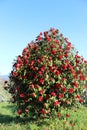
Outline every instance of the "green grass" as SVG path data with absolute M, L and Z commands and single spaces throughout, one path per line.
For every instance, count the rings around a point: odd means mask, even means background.
M 14 105 L 10 103 L 6 103 L 2 102 L 1 104 L 0 102 L 0 130 L 14 130 L 12 129 L 21 130 L 87 130 L 87 107 L 83 107 L 83 105 L 80 109 L 79 108 L 77 112 L 75 112 L 72 110 L 69 111 L 71 115 L 71 117 L 66 120 L 58 120 L 58 118 L 50 119 L 42 119 L 32 120 L 34 121 L 27 119 L 28 120 L 24 120 L 18 117 L 15 111 L 15 107 Z

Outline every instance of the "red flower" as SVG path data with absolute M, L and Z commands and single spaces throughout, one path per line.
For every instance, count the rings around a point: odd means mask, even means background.
M 30 66 L 33 66 L 35 62 L 33 59 L 30 64 Z
M 62 85 L 57 83 L 56 82 L 56 86 L 55 84 L 56 88 L 57 88 L 61 89 L 62 87 Z
M 55 40 L 55 43 L 58 44 L 61 42 L 59 40 Z
M 15 71 L 12 73 L 14 77 L 15 77 L 19 74 Z
M 49 57 L 49 61 L 53 60 L 52 59 L 52 57 Z
M 58 118 L 61 118 L 61 113 L 58 113 L 57 117 L 58 115 Z
M 39 87 L 39 86 L 40 85 L 36 84 L 34 85 L 37 90 Z
M 15 63 L 13 66 L 17 69 L 15 70 L 19 70 L 21 66 L 20 65 L 19 63 Z
M 60 105 L 60 103 L 57 99 L 54 103 L 54 106 L 56 106 Z
M 57 69 L 55 73 L 57 76 L 60 75 L 60 71 L 58 70 Z
M 73 82 L 73 85 L 77 88 L 78 88 L 78 84 L 75 82 Z
M 62 87 L 62 92 L 66 92 L 66 87 L 64 87 L 63 89 Z
M 29 52 L 29 49 L 27 47 L 23 49 L 22 54 L 23 55 Z
M 38 71 L 38 74 L 41 75 L 44 73 L 42 71 Z
M 20 56 L 18 56 L 17 61 L 19 64 L 23 64 L 22 57 Z
M 81 95 L 77 95 L 76 97 L 79 102 L 82 103 L 83 101 L 83 99 L 79 96 Z
M 59 98 L 62 99 L 60 98 L 64 98 L 64 94 L 59 94 Z
M 79 100 L 81 98 L 80 95 L 78 95 L 75 97 Z
M 74 91 L 73 87 L 72 89 L 71 87 L 69 90 L 69 94 L 70 92 L 72 94 Z
M 43 97 L 41 95 L 38 100 L 41 102 L 43 101 Z
M 45 71 L 45 66 L 42 66 L 40 70 L 43 72 Z
M 30 111 L 26 108 L 25 111 L 27 113 Z
M 56 96 L 56 93 L 55 92 L 51 92 L 51 94 L 52 96 Z
M 44 37 L 47 38 L 48 36 L 48 31 L 44 32 Z
M 31 96 L 34 97 L 36 96 L 35 93 L 32 93 Z
M 85 78 L 82 74 L 80 77 L 80 80 L 84 81 L 85 79 Z
M 70 52 L 67 52 L 63 55 L 66 57 L 68 57 L 69 53 Z
M 42 37 L 40 35 L 38 38 L 38 41 L 41 41 L 42 39 Z
M 37 63 L 40 64 L 41 62 L 40 58 L 39 60 L 38 58 Z
M 44 83 L 44 79 L 40 78 L 39 81 L 43 86 Z
M 83 101 L 83 99 L 80 98 L 79 101 L 81 104 Z
M 64 65 L 63 63 L 62 68 L 64 70 L 68 69 L 67 68 L 67 65 Z
M 42 31 L 41 33 L 40 31 L 40 35 L 43 35 Z
M 22 114 L 22 111 L 20 109 L 16 112 L 20 115 Z
M 32 84 L 28 86 L 31 88 L 34 89 L 34 84 Z
M 23 94 L 22 92 L 20 95 L 21 98 L 24 98 L 25 96 L 24 92 Z
M 49 37 L 47 37 L 47 41 L 50 42 L 51 40 L 51 38 Z
M 41 90 L 38 92 L 42 95 L 44 92 L 44 90 Z
M 64 38 L 65 41 L 68 42 L 68 38 Z
M 63 55 L 61 54 L 57 57 L 61 60 L 63 57 Z
M 51 52 L 54 56 L 56 54 L 56 50 L 52 50 Z
M 67 78 L 62 78 L 63 83 L 65 81 L 67 81 Z
M 41 112 L 44 116 L 46 114 L 46 110 L 45 112 L 44 107 Z
M 66 117 L 70 117 L 70 114 L 68 113 L 67 112 Z
M 49 67 L 51 73 L 54 71 L 52 66 Z

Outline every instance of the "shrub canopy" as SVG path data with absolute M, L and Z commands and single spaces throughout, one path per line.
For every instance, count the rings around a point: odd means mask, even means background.
M 24 48 L 22 54 L 18 56 L 13 65 L 13 69 L 10 75 L 10 79 L 11 83 L 9 91 L 11 93 L 14 100 L 17 104 L 18 110 L 18 114 L 30 115 L 31 114 L 34 116 L 46 115 L 51 116 L 55 112 L 59 113 L 63 108 L 67 108 L 67 109 L 77 105 L 79 103 L 77 102 L 82 103 L 82 100 L 80 96 L 82 87 L 82 85 L 85 79 L 85 75 L 84 74 L 87 61 L 85 61 L 83 57 L 79 56 L 77 50 L 76 52 L 72 44 L 68 40 L 68 38 L 64 38 L 62 33 L 60 33 L 58 29 L 51 28 L 50 30 L 45 32 L 41 32 L 39 36 L 37 36 L 36 40 L 28 44 L 26 48 Z

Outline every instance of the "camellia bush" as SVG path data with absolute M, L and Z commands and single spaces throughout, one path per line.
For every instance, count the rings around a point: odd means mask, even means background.
M 10 75 L 10 80 L 11 84 L 9 88 L 9 92 L 11 93 L 13 100 L 17 105 L 17 111 L 19 115 L 29 116 L 36 117 L 40 117 L 41 115 L 51 117 L 55 115 L 55 113 L 57 114 L 60 119 L 61 114 L 61 110 L 65 109 L 66 110 L 70 109 L 73 107 L 77 107 L 79 103 L 82 103 L 83 101 L 80 95 L 82 90 L 82 85 L 84 84 L 85 78 L 85 69 L 87 62 L 87 61 L 85 61 L 83 57 L 79 56 L 77 51 L 75 50 L 73 46 L 68 40 L 68 38 L 64 38 L 62 33 L 60 33 L 58 29 L 51 28 L 50 30 L 42 33 L 42 31 L 37 37 L 35 41 L 33 41 L 27 45 L 27 47 L 23 49 L 22 54 L 18 56 L 13 65 L 13 69 Z M 66 116 L 69 117 L 69 113 L 67 113 Z

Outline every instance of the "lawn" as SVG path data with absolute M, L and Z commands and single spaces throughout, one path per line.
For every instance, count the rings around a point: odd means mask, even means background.
M 12 129 L 21 130 L 87 130 L 87 107 L 81 106 L 81 108 L 76 111 L 78 112 L 76 112 L 72 110 L 70 110 L 71 117 L 70 117 L 66 120 L 58 120 L 58 118 L 50 119 L 42 119 L 32 120 L 34 121 L 30 120 L 24 120 L 18 117 L 15 111 L 15 106 L 13 104 L 9 103 L 7 103 L 1 102 L 0 105 L 0 130 L 14 130 Z

